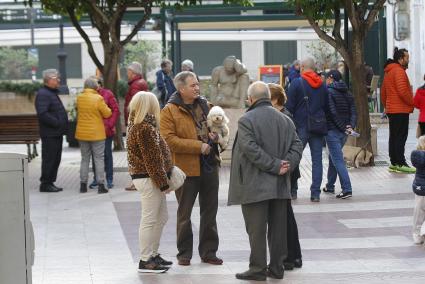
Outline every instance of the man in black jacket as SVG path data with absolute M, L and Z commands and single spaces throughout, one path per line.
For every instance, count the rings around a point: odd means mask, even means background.
M 57 173 L 61 159 L 63 136 L 67 130 L 68 120 L 66 111 L 58 95 L 59 91 L 60 80 L 58 71 L 55 69 L 46 69 L 43 73 L 44 86 L 38 90 L 35 102 L 35 107 L 37 112 L 39 123 L 41 142 L 42 140 L 42 165 L 40 181 L 40 192 L 57 192 L 62 191 L 62 188 L 56 187 L 54 183 L 57 177 Z

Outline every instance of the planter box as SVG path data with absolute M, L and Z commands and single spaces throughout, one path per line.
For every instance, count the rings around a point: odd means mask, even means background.
M 69 146 L 69 147 L 73 147 L 77 148 L 79 147 L 79 143 L 77 139 L 75 139 L 75 135 L 77 122 L 75 121 L 69 121 L 68 126 L 68 132 L 66 136 L 66 141 L 68 142 Z
M 377 144 L 377 126 L 375 125 L 371 125 L 371 142 L 373 155 L 376 156 L 378 155 Z M 357 140 L 356 138 L 352 136 L 348 136 L 347 140 L 345 144 L 347 146 L 351 146 L 362 147 L 365 145 L 357 145 Z

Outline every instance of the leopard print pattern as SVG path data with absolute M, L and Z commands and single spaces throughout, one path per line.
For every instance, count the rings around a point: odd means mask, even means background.
M 172 167 L 173 167 L 170 150 L 164 139 L 160 135 L 159 131 L 155 126 L 155 119 L 153 115 L 147 115 L 143 122 L 138 124 L 130 123 L 127 130 L 128 166 L 130 175 L 137 174 L 147 174 L 160 189 L 168 188 L 168 184 L 167 173 L 171 172 Z

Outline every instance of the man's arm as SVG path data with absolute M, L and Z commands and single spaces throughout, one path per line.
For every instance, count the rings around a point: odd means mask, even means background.
M 37 113 L 38 116 L 43 123 L 51 127 L 55 127 L 55 128 L 60 126 L 60 123 L 58 119 L 53 115 L 49 112 L 50 100 L 50 98 L 46 95 L 38 95 L 36 96 L 35 105 Z
M 165 107 L 161 112 L 160 132 L 162 136 L 165 140 L 170 148 L 172 152 L 177 153 L 198 154 L 202 154 L 202 141 L 195 139 L 191 139 L 181 138 L 177 136 L 176 131 L 176 123 L 170 111 L 169 107 Z
M 247 157 L 249 161 L 261 170 L 275 175 L 279 174 L 281 166 L 281 160 L 274 157 L 265 152 L 261 147 L 257 144 L 255 135 L 252 129 L 252 125 L 248 119 L 241 118 L 238 123 L 238 138 L 237 143 L 239 144 L 241 152 Z

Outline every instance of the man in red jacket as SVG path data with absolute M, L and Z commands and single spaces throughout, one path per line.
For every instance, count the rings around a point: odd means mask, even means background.
M 128 106 L 132 98 L 137 92 L 142 91 L 148 91 L 148 87 L 147 82 L 143 79 L 142 72 L 142 65 L 138 62 L 135 61 L 130 64 L 127 68 L 127 72 L 128 82 L 129 87 L 125 97 L 124 112 L 125 120 L 125 124 L 127 127 L 128 123 L 128 117 L 129 113 L 128 110 Z
M 408 134 L 409 114 L 413 112 L 413 95 L 411 86 L 407 75 L 405 71 L 408 67 L 409 59 L 409 54 L 407 50 L 395 48 L 393 59 L 388 60 L 384 70 L 385 74 L 381 88 L 381 99 L 389 119 L 389 153 L 391 164 L 389 167 L 389 172 L 404 173 L 415 173 L 416 169 L 408 165 L 404 156 L 406 142 Z
M 107 186 L 110 190 L 113 186 L 113 163 L 112 146 L 113 138 L 116 132 L 115 126 L 119 117 L 120 113 L 118 103 L 114 95 L 111 90 L 102 87 L 103 85 L 103 79 L 99 78 L 99 87 L 97 91 L 103 98 L 108 107 L 111 109 L 112 113 L 111 117 L 103 120 L 106 134 L 104 156 L 105 170 Z M 95 175 L 93 181 L 89 186 L 91 188 L 97 188 L 97 180 Z M 95 167 L 93 158 L 93 169 Z
M 148 87 L 147 82 L 143 79 L 142 72 L 142 65 L 138 62 L 134 61 L 127 67 L 127 71 L 128 83 L 129 87 L 125 97 L 124 111 L 125 125 L 128 126 L 128 118 L 129 114 L 128 107 L 131 100 L 134 95 L 140 91 L 148 91 Z M 135 186 L 132 183 L 130 186 L 125 188 L 125 190 L 132 191 L 136 190 Z

